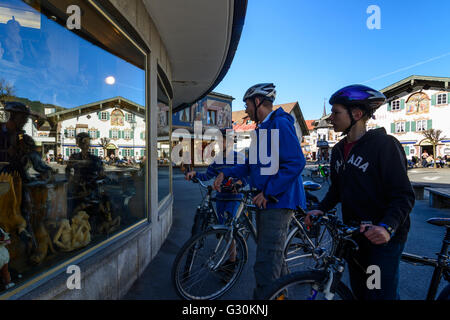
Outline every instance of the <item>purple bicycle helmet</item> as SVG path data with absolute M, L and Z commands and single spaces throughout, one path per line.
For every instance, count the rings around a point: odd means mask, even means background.
M 351 123 L 350 127 L 345 130 L 343 134 L 347 134 L 356 122 L 353 117 L 351 110 L 356 107 L 361 109 L 368 117 L 371 117 L 378 108 L 385 103 L 386 99 L 385 95 L 378 91 L 369 87 L 362 85 L 357 84 L 344 87 L 333 94 L 329 101 L 330 105 L 339 104 L 345 106 L 349 114 L 351 119 Z

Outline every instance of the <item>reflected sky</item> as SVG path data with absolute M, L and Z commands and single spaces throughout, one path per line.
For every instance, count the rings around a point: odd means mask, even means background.
M 27 98 L 34 101 L 70 108 L 118 96 L 128 99 L 141 105 L 145 105 L 145 72 L 131 64 L 90 43 L 53 21 L 49 19 L 21 1 L 15 0 L 0 0 L 0 78 L 5 80 L 14 87 L 16 96 Z M 115 82 L 111 85 L 106 82 L 107 77 L 115 77 Z

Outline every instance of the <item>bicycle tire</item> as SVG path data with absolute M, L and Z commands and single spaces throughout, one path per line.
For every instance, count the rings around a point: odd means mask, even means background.
M 323 287 L 323 285 L 327 280 L 327 273 L 323 271 L 304 271 L 300 272 L 296 272 L 280 278 L 273 283 L 264 293 L 265 300 L 280 300 L 281 295 L 287 293 L 287 297 L 283 297 L 288 300 L 315 300 L 321 292 L 313 293 L 313 287 L 317 289 L 318 288 Z M 351 290 L 344 284 L 340 281 L 337 285 L 333 299 L 337 297 L 343 300 L 354 300 Z M 306 292 L 304 296 L 302 289 Z
M 216 263 L 219 256 L 223 253 L 226 248 L 224 239 L 229 236 L 229 230 L 224 228 L 222 229 L 210 229 L 191 238 L 185 243 L 178 253 L 174 261 L 171 274 L 172 282 L 178 295 L 183 299 L 190 300 L 214 300 L 219 298 L 231 289 L 237 281 L 242 272 L 247 260 L 247 245 L 241 236 L 236 235 L 232 238 L 236 241 L 237 263 L 234 269 L 229 269 L 224 265 L 217 271 L 212 270 L 211 266 Z M 219 253 L 215 254 L 214 249 L 220 246 Z M 223 279 L 225 275 L 227 280 Z M 227 260 L 226 256 L 223 261 Z
M 296 226 L 290 230 L 285 243 L 284 255 L 287 267 L 290 273 L 307 269 L 309 270 L 318 268 L 320 266 L 321 260 L 325 255 L 334 255 L 336 249 L 335 232 L 332 228 L 322 225 L 318 236 L 314 238 L 310 238 L 316 246 L 315 248 L 311 248 L 310 243 L 305 243 L 298 234 L 304 232 L 297 226 Z M 317 257 L 315 258 L 312 253 L 314 249 Z M 309 237 L 308 233 L 305 234 Z M 326 237 L 328 234 L 328 240 Z
M 436 300 L 443 301 L 449 301 L 450 299 L 450 284 L 448 284 L 440 293 Z

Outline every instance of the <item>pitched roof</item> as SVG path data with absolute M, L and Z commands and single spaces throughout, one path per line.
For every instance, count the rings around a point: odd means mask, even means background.
M 313 123 L 317 120 L 305 120 L 305 121 L 307 125 L 307 127 L 309 131 L 313 131 L 315 127 Z
M 274 105 L 273 108 L 274 111 L 281 108 L 287 113 L 291 114 L 295 110 L 293 115 L 297 120 L 300 126 L 303 135 L 308 135 L 309 133 L 307 125 L 305 122 L 298 102 L 293 102 L 291 103 L 282 104 L 278 105 Z M 232 119 L 234 124 L 233 128 L 236 132 L 251 131 L 255 129 L 256 125 L 255 123 L 247 124 L 245 123 L 244 119 L 248 118 L 248 116 L 245 112 L 245 110 L 236 111 L 232 112 Z M 298 108 L 296 109 L 296 105 Z
M 245 110 L 239 110 L 241 111 L 236 111 L 232 112 L 232 121 L 237 123 L 240 124 L 244 122 L 244 120 L 243 119 L 247 117 Z
M 282 108 L 285 112 L 290 113 L 293 109 L 297 103 L 298 102 L 292 102 L 294 103 L 289 103 L 285 104 L 277 105 L 274 106 L 273 110 L 278 110 L 276 109 Z

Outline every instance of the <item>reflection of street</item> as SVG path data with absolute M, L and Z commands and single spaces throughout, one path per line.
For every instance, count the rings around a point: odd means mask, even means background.
M 174 212 L 172 228 L 168 237 L 160 251 L 144 272 L 140 279 L 134 284 L 124 299 L 179 299 L 172 286 L 170 272 L 174 258 L 183 244 L 189 237 L 196 207 L 201 199 L 198 185 L 185 181 L 182 173 L 174 168 Z M 450 210 L 442 210 L 430 208 L 427 200 L 416 201 L 411 217 L 411 228 L 405 250 L 411 253 L 435 257 L 435 253 L 439 252 L 444 233 L 443 229 L 426 223 L 426 220 L 432 217 L 450 217 Z M 428 267 L 417 267 L 402 262 L 400 266 L 400 299 L 421 300 L 425 299 L 426 294 L 433 270 Z M 251 299 L 255 282 L 253 274 L 255 247 L 253 240 L 248 240 L 249 259 L 241 277 L 233 289 L 221 299 Z M 426 173 L 432 176 L 438 175 L 442 176 L 443 181 L 450 183 L 450 170 L 430 170 Z M 329 186 L 324 184 L 322 190 L 315 192 L 319 199 L 323 198 Z M 411 180 L 415 181 L 420 178 L 421 173 L 413 171 L 410 175 Z M 309 169 L 304 169 L 304 181 L 308 180 Z M 348 285 L 348 275 L 346 274 L 343 279 Z M 161 172 L 160 178 L 165 177 L 165 173 Z M 441 281 L 441 289 L 445 282 Z

